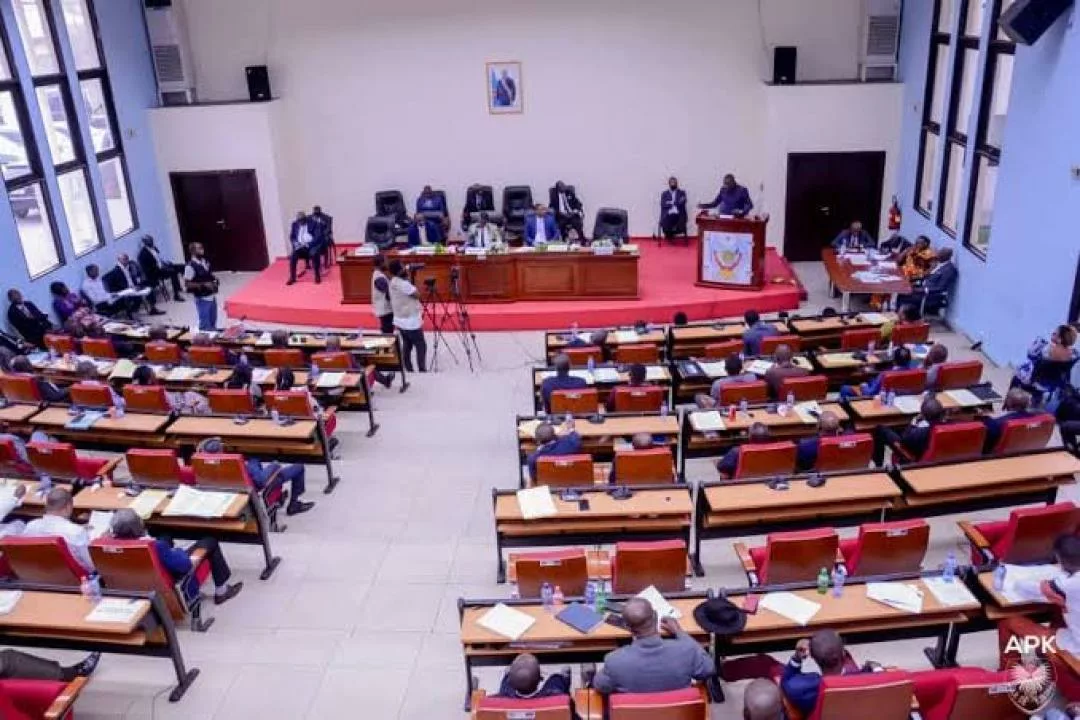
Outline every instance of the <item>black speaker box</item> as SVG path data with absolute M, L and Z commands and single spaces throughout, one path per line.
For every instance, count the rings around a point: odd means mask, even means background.
M 783 84 L 795 84 L 796 80 L 797 48 L 793 46 L 776 46 L 774 49 L 773 72 L 773 83 L 778 85 Z
M 253 102 L 266 102 L 271 100 L 271 91 L 267 65 L 261 65 L 259 66 L 250 66 L 246 67 L 246 76 L 250 100 Z
M 1034 44 L 1072 4 L 1072 0 L 1015 0 L 1000 17 L 999 24 L 1007 36 L 1015 42 L 1028 45 Z

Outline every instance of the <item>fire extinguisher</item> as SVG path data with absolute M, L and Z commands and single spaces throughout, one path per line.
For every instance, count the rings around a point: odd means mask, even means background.
M 888 230 L 895 232 L 901 228 L 902 213 L 896 196 L 893 196 L 891 206 L 888 212 Z

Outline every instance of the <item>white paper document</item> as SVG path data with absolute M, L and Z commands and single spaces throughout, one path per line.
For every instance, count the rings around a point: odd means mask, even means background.
M 863 312 L 858 317 L 865 323 L 873 325 L 882 325 L 888 320 L 882 313 L 874 312 Z
M 975 407 L 984 404 L 984 401 L 969 390 L 965 389 L 946 390 L 944 394 L 950 398 L 955 402 L 962 407 Z
M 518 640 L 536 621 L 532 616 L 499 602 L 476 621 L 479 625 L 490 631 L 514 641 Z
M 932 576 L 922 578 L 923 583 L 939 603 L 944 606 L 951 607 L 978 604 L 977 600 L 964 583 L 955 579 L 951 582 L 947 582 L 939 576 Z
M 1004 587 L 1000 594 L 1012 603 L 1035 602 L 1041 602 L 1046 600 L 1039 587 L 1040 583 L 1045 580 L 1051 580 L 1062 574 L 1059 565 L 1051 564 L 1025 566 L 1006 564 L 1006 575 Z
M 536 487 L 517 491 L 516 495 L 523 519 L 528 520 L 555 516 L 558 513 L 549 486 L 538 486 Z
M 162 516 L 184 516 L 206 518 L 221 518 L 236 497 L 236 493 L 196 490 L 185 485 L 181 485 L 176 488 L 172 499 L 162 512 Z
M 662 619 L 666 617 L 671 617 L 675 619 L 680 619 L 682 615 L 680 611 L 669 603 L 655 586 L 651 585 L 639 593 L 636 597 L 646 600 L 653 608 L 657 615 L 658 619 Z
M 365 338 L 361 344 L 364 349 L 375 349 L 389 347 L 394 344 L 394 338 L 391 337 L 387 338 Z
M 619 376 L 618 371 L 614 368 L 595 368 L 592 372 L 594 382 L 601 383 L 614 383 L 619 381 Z
M 160 504 L 167 496 L 167 492 L 163 490 L 143 490 L 137 497 L 133 498 L 128 507 L 134 511 L 144 520 L 149 518 Z
M 105 332 L 111 334 L 117 334 L 126 333 L 130 326 L 124 323 L 116 322 L 107 322 L 102 327 Z
M 179 382 L 187 381 L 193 379 L 199 371 L 199 368 L 181 366 L 179 367 L 175 367 L 166 374 L 166 381 Z
M 110 511 L 104 511 L 92 510 L 90 516 L 88 523 L 88 531 L 91 539 L 96 539 L 102 536 L 110 529 L 111 523 L 114 513 Z
M 261 333 L 254 343 L 257 346 L 268 346 L 272 345 L 272 340 L 270 332 L 266 331 Z
M 759 603 L 759 607 L 769 610 L 796 623 L 801 626 L 806 626 L 822 607 L 819 603 L 813 602 L 791 592 L 773 592 L 765 594 Z
M 94 608 L 85 618 L 87 622 L 128 623 L 132 621 L 140 611 L 145 601 L 139 600 L 112 598 L 105 598 L 96 604 Z
M 627 343 L 634 343 L 640 340 L 639 334 L 634 330 L 617 330 L 614 334 L 616 343 L 622 344 Z
M 316 385 L 317 388 L 334 388 L 340 386 L 345 376 L 345 372 L 324 372 L 319 375 Z
M 756 375 L 765 375 L 774 364 L 773 362 L 765 360 L 757 359 L 752 361 L 745 366 L 745 370 Z
M 375 256 L 378 252 L 378 248 L 374 245 L 363 245 L 354 249 L 352 254 L 355 256 Z
M 923 603 L 922 591 L 915 585 L 897 582 L 872 582 L 866 584 L 866 594 L 868 598 L 902 611 L 917 614 L 921 612 Z
M 593 376 L 588 370 L 573 369 L 569 371 L 569 376 L 581 378 L 589 384 L 593 384 L 594 381 Z M 543 371 L 537 374 L 537 378 L 542 381 L 550 377 L 553 377 L 557 374 L 553 371 Z
M 899 412 L 912 415 L 920 413 L 922 398 L 920 395 L 904 395 L 895 397 L 894 405 Z
M 699 432 L 717 432 L 725 430 L 726 426 L 721 413 L 717 411 L 707 411 L 705 412 L 695 412 L 690 414 L 690 421 L 693 429 Z
M 252 368 L 252 381 L 257 384 L 262 384 L 268 381 L 271 376 L 276 370 L 273 368 L 267 368 Z
M 822 411 L 817 401 L 804 401 L 795 405 L 794 410 L 803 423 L 810 424 L 817 424 L 817 418 L 813 413 L 820 415 Z
M 15 607 L 24 593 L 20 590 L 0 590 L 0 615 L 5 615 L 10 613 Z
M 716 362 L 698 361 L 698 365 L 705 374 L 710 378 L 719 378 L 727 376 L 726 368 L 724 362 Z
M 666 370 L 662 367 L 657 365 L 651 365 L 646 367 L 646 377 L 647 381 L 665 381 L 668 377 Z
M 131 380 L 135 371 L 136 367 L 135 363 L 128 359 L 117 360 L 109 376 L 110 380 L 116 379 Z

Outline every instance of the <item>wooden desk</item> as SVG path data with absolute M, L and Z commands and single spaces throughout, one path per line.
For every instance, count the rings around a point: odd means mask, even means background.
M 400 259 L 402 263 L 417 263 L 425 266 L 416 273 L 415 285 L 425 294 L 424 280 L 435 278 L 437 292 L 444 297 L 450 296 L 451 268 L 458 268 L 460 293 L 463 300 L 470 303 L 511 302 L 520 300 L 571 299 L 636 299 L 638 295 L 638 253 L 620 250 L 611 255 L 599 255 L 587 250 L 563 252 L 539 251 L 528 248 L 516 248 L 504 253 L 482 256 L 451 253 L 438 254 L 413 254 L 408 251 L 391 251 L 386 260 Z M 344 255 L 339 264 L 344 304 L 369 304 L 373 261 L 370 256 Z
M 112 337 L 141 345 L 148 341 L 151 324 L 129 323 L 113 320 L 103 324 L 104 331 Z M 165 326 L 166 340 L 174 342 L 188 332 L 189 328 L 185 326 Z
M 705 376 L 684 375 L 683 371 L 678 362 L 672 363 L 673 373 L 673 390 L 676 402 L 691 402 L 697 394 L 710 394 L 713 382 L 719 378 L 728 377 L 723 360 L 697 358 L 693 363 Z M 813 374 L 815 369 L 809 354 L 795 354 L 792 359 L 793 364 L 806 370 Z M 744 357 L 744 371 L 754 373 L 757 378 L 764 379 L 766 373 L 751 370 L 750 366 L 756 359 L 772 363 L 772 356 Z
M 597 389 L 600 403 L 605 403 L 609 395 L 618 387 L 629 383 L 629 373 L 623 367 L 610 364 L 596 366 L 598 370 L 607 368 L 619 370 L 618 377 L 615 381 L 597 381 L 594 376 L 579 368 L 571 371 L 586 374 L 587 387 Z M 532 373 L 534 393 L 534 410 L 538 412 L 543 411 L 543 401 L 541 391 L 543 380 L 555 375 L 554 367 L 537 366 L 532 369 Z M 649 385 L 654 385 L 670 389 L 672 382 L 672 374 L 665 364 L 651 364 L 646 366 L 648 375 L 647 381 Z M 670 391 L 666 402 L 671 405 Z
M 894 405 L 884 405 L 876 398 L 850 399 L 846 404 L 856 430 L 860 431 L 869 430 L 879 426 L 899 426 L 908 424 L 919 412 L 906 413 Z M 957 420 L 966 420 L 977 419 L 985 412 L 992 409 L 994 400 L 1000 398 L 989 399 L 977 406 L 963 407 L 944 392 L 939 392 L 934 395 L 941 403 L 950 419 Z
M 620 345 L 634 345 L 647 344 L 657 346 L 660 357 L 663 356 L 668 337 L 663 327 L 651 326 L 643 333 L 639 333 L 632 327 L 590 328 L 582 328 L 577 330 L 578 335 L 583 338 L 599 330 L 608 330 L 606 344 L 612 348 L 616 348 Z M 549 364 L 556 355 L 567 348 L 571 340 L 571 331 L 567 330 L 545 331 L 545 356 Z
M 17 428 L 23 427 L 29 419 L 39 412 L 41 406 L 28 404 L 14 403 L 0 407 L 0 423 L 4 423 L 9 424 Z
M 851 294 L 870 295 L 890 295 L 890 306 L 895 308 L 898 295 L 911 293 L 913 288 L 898 269 L 890 271 L 892 275 L 897 276 L 895 280 L 878 283 L 867 283 L 852 277 L 856 272 L 870 270 L 871 266 L 853 266 L 847 258 L 840 258 L 832 248 L 824 248 L 822 252 L 822 258 L 830 283 L 830 294 L 834 287 L 842 294 L 841 308 L 843 312 L 848 312 Z
M 526 520 L 522 516 L 515 491 L 492 489 L 493 512 L 495 516 L 498 565 L 497 574 L 498 582 L 505 582 L 505 563 L 503 559 L 503 548 L 588 545 L 611 543 L 625 539 L 656 540 L 683 539 L 689 549 L 693 507 L 689 485 L 681 484 L 634 486 L 632 497 L 618 501 L 607 494 L 608 488 L 582 488 L 581 492 L 589 502 L 589 510 L 580 510 L 577 502 L 567 502 L 560 499 L 557 491 L 553 493 L 558 514 L 552 517 Z
M 880 328 L 884 323 L 875 318 L 869 320 L 861 314 L 855 313 L 826 317 L 789 317 L 788 324 L 790 330 L 803 338 L 804 346 L 808 345 L 815 348 L 840 348 L 842 334 L 847 330 L 873 328 Z M 882 316 L 887 320 L 895 320 L 895 313 L 883 313 Z
M 740 319 L 706 324 L 691 324 L 680 327 L 670 326 L 669 331 L 669 355 L 673 360 L 693 357 L 700 358 L 704 357 L 706 345 L 732 340 L 741 340 L 746 329 L 745 323 Z M 773 325 L 779 335 L 789 333 L 788 328 L 781 320 L 774 320 Z
M 83 447 L 126 450 L 131 447 L 153 448 L 166 446 L 164 430 L 171 420 L 169 415 L 127 413 L 121 418 L 104 416 L 86 430 L 70 430 L 65 427 L 71 419 L 68 407 L 46 407 L 28 420 L 29 424 L 45 431 L 50 435 Z

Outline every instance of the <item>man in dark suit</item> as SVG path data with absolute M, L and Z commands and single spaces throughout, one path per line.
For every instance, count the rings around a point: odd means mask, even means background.
M 573 229 L 577 232 L 578 238 L 582 241 L 586 240 L 583 224 L 583 206 L 573 187 L 567 185 L 560 180 L 549 190 L 550 208 L 554 211 L 556 222 L 562 237 L 569 239 L 569 230 Z
M 835 250 L 859 251 L 877 246 L 874 240 L 863 228 L 861 221 L 856 220 L 851 223 L 850 227 L 840 232 L 836 238 L 832 241 L 832 248 Z
M 443 236 L 441 224 L 418 212 L 415 216 L 413 222 L 408 229 L 408 245 L 412 247 L 423 245 L 443 244 Z
M 722 478 L 729 479 L 734 477 L 738 468 L 741 446 L 736 445 L 725 453 L 721 460 L 716 463 L 716 467 Z M 768 426 L 760 422 L 753 422 L 748 431 L 748 444 L 760 444 L 769 442 L 771 435 Z
M 746 187 L 737 184 L 734 175 L 729 173 L 724 176 L 722 186 L 714 200 L 710 203 L 700 204 L 699 209 L 716 209 L 719 214 L 740 217 L 747 215 L 754 207 L 748 191 Z
M 687 199 L 685 191 L 679 188 L 677 178 L 670 176 L 668 189 L 662 192 L 660 202 L 660 226 L 665 238 L 671 239 L 673 237 L 686 234 L 688 216 L 686 207 Z
M 154 239 L 151 235 L 145 235 L 141 241 L 142 246 L 137 257 L 143 275 L 151 286 L 156 286 L 161 279 L 168 278 L 171 283 L 173 302 L 184 302 L 180 280 L 183 274 L 184 265 L 166 261 L 156 247 Z
M 8 292 L 9 306 L 7 317 L 10 326 L 14 329 L 28 342 L 41 348 L 44 344 L 44 335 L 52 329 L 53 325 L 46 315 L 40 311 L 34 303 L 25 300 L 18 289 L 11 288 Z
M 296 270 L 297 264 L 300 259 L 307 259 L 309 267 L 314 265 L 315 280 L 316 284 L 321 284 L 321 265 L 320 250 L 316 230 L 308 217 L 301 210 L 291 225 L 289 237 L 291 248 L 289 261 L 290 277 L 285 285 L 294 285 L 297 277 Z
M 558 435 L 555 426 L 545 422 L 538 426 L 535 432 L 536 450 L 527 456 L 527 464 L 530 478 L 535 482 L 537 469 L 537 460 L 542 457 L 549 456 L 559 456 L 577 454 L 581 449 L 581 438 L 575 430 L 573 420 L 563 424 L 564 435 Z
M 416 202 L 416 212 L 428 214 L 438 213 L 440 217 L 440 224 L 444 233 L 449 231 L 450 227 L 448 208 L 443 195 L 435 192 L 430 185 L 425 185 Z
M 551 409 L 550 405 L 552 393 L 558 390 L 572 390 L 586 387 L 589 383 L 583 378 L 571 374 L 571 360 L 566 354 L 560 353 L 553 358 L 553 365 L 555 374 L 544 379 L 541 385 L 541 394 L 544 411 L 550 413 Z
M 325 264 L 325 269 L 329 270 L 333 257 L 335 249 L 333 233 L 333 218 L 322 210 L 321 206 L 315 205 L 309 218 L 309 222 L 316 236 L 316 242 Z
M 534 212 L 526 214 L 524 227 L 526 244 L 530 246 L 558 242 L 562 239 L 555 219 L 543 204 L 536 204 Z
M 472 214 L 484 212 L 491 214 L 495 214 L 494 198 L 492 194 L 487 190 L 485 186 L 478 184 L 473 184 L 467 188 L 465 202 L 462 214 L 462 230 L 467 230 L 472 224 Z
M 834 412 L 826 411 L 821 413 L 818 422 L 818 435 L 800 440 L 797 447 L 797 469 L 801 472 L 811 471 L 815 466 L 817 461 L 821 438 L 838 436 L 842 434 L 842 430 L 839 417 Z
M 952 261 L 953 249 L 945 247 L 938 250 L 934 266 L 930 273 L 924 279 L 921 287 L 911 294 L 900 296 L 897 302 L 898 307 L 907 304 L 922 308 L 924 312 L 936 312 L 945 304 L 947 297 L 958 277 L 958 270 Z
M 928 449 L 933 427 L 946 422 L 944 407 L 936 397 L 928 397 L 921 405 L 919 415 L 899 434 L 890 427 L 877 427 L 874 432 L 874 442 L 873 459 L 876 466 L 884 465 L 884 451 L 886 446 L 900 446 L 917 463 Z
M 804 377 L 809 375 L 810 371 L 794 363 L 792 350 L 788 345 L 780 344 L 774 352 L 774 365 L 767 370 L 764 379 L 768 386 L 770 397 L 782 402 L 785 398 L 781 396 L 783 380 L 790 377 Z
M 1003 414 L 997 417 L 984 418 L 982 422 L 986 425 L 987 431 L 984 447 L 984 453 L 991 453 L 999 441 L 1008 421 L 1014 419 L 1027 418 L 1033 415 L 1030 409 L 1031 403 L 1031 394 L 1019 388 L 1013 388 L 1007 393 L 1002 406 Z
M 139 265 L 131 260 L 127 253 L 121 253 L 117 259 L 117 265 L 102 277 L 102 281 L 106 289 L 112 293 L 120 293 L 126 290 L 149 290 L 145 295 L 145 300 L 148 306 L 150 315 L 161 315 L 166 314 L 156 307 L 155 294 L 152 287 L 147 281 L 143 275 Z M 137 299 L 132 304 L 136 306 Z

